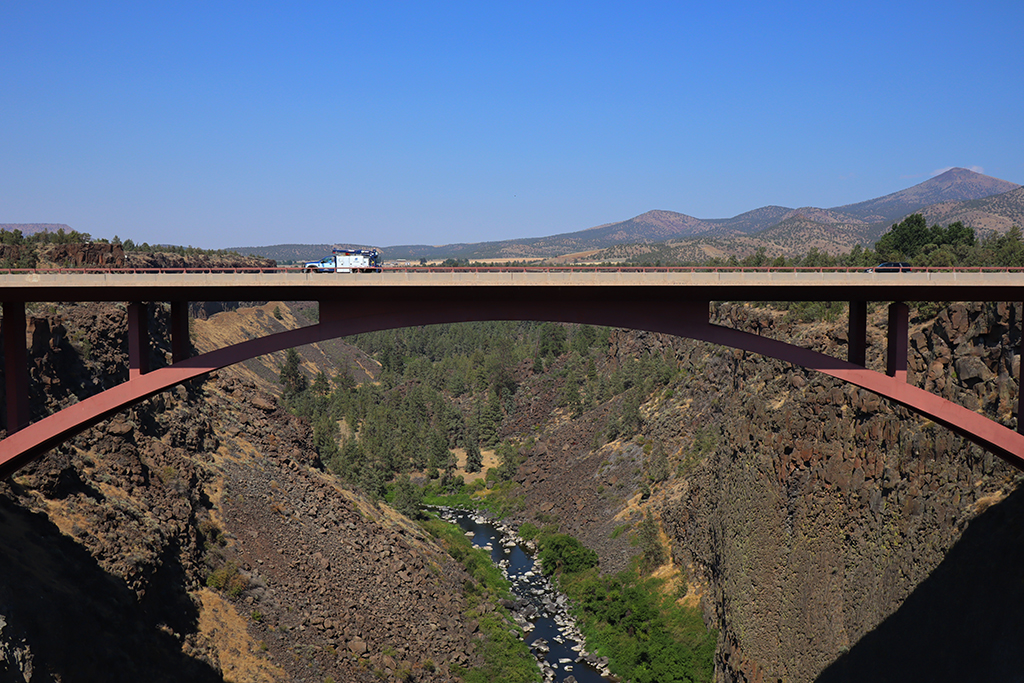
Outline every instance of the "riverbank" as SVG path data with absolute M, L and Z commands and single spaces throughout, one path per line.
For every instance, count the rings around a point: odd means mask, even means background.
M 570 611 L 570 601 L 542 571 L 535 557 L 537 553 L 536 542 L 523 540 L 514 528 L 506 523 L 479 512 L 446 507 L 435 507 L 441 518 L 460 527 L 475 546 L 489 553 L 492 562 L 498 567 L 509 584 L 515 600 L 504 605 L 523 633 L 545 681 L 560 683 L 600 683 L 615 679 L 608 667 L 609 659 L 588 652 L 583 634 Z

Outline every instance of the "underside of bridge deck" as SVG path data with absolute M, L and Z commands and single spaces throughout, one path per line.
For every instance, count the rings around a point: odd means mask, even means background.
M 5 476 L 81 430 L 140 400 L 173 386 L 243 360 L 297 346 L 370 331 L 422 325 L 487 320 L 542 320 L 628 328 L 671 334 L 750 351 L 818 371 L 873 391 L 945 426 L 999 455 L 1018 468 L 1024 469 L 1024 434 L 907 383 L 909 306 L 899 301 L 889 305 L 886 374 L 866 369 L 867 304 L 863 301 L 850 302 L 848 360 L 837 359 L 808 349 L 709 322 L 709 301 L 684 297 L 678 290 L 647 288 L 641 297 L 627 290 L 607 291 L 598 296 L 584 288 L 508 288 L 496 289 L 453 288 L 444 290 L 394 289 L 362 292 L 358 303 L 333 299 L 320 302 L 320 320 L 317 324 L 248 341 L 189 358 L 187 302 L 171 301 L 172 365 L 154 370 L 148 367 L 149 350 L 148 303 L 128 303 L 129 380 L 29 425 L 25 304 L 4 302 L 2 328 L 6 378 L 7 437 L 0 442 L 0 476 Z

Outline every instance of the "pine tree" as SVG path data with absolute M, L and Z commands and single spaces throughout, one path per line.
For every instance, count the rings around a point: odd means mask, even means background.
M 482 468 L 482 454 L 474 432 L 467 440 L 466 449 L 466 472 L 473 473 L 479 472 Z
M 306 389 L 308 384 L 305 376 L 300 369 L 300 358 L 297 352 L 294 348 L 290 348 L 287 352 L 285 362 L 280 368 L 279 382 L 284 388 L 283 394 L 286 399 L 294 396 L 300 393 Z
M 393 508 L 397 511 L 406 516 L 413 519 L 417 518 L 421 515 L 420 506 L 422 502 L 423 494 L 421 489 L 412 483 L 408 474 L 401 474 L 396 480 L 394 487 L 395 493 Z

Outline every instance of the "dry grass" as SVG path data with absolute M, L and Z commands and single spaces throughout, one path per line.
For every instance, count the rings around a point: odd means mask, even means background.
M 482 450 L 482 470 L 476 473 L 470 473 L 465 470 L 466 462 L 466 454 L 464 449 L 455 449 L 454 452 L 458 460 L 458 467 L 456 471 L 456 475 L 462 475 L 467 484 L 485 477 L 488 469 L 500 466 L 500 461 L 493 450 Z
M 193 328 L 192 337 L 198 353 L 204 353 L 229 346 L 248 339 L 265 336 L 273 332 L 271 321 L 278 322 L 287 329 L 295 329 L 309 323 L 297 320 L 288 307 L 280 302 L 271 302 L 257 308 L 265 313 L 262 320 L 254 318 L 253 309 L 242 309 L 218 313 L 207 320 L 190 319 Z M 280 364 L 284 361 L 284 352 L 266 355 L 232 366 L 232 373 L 245 380 L 250 381 L 272 393 L 279 393 L 279 387 L 266 381 L 265 376 L 278 376 Z M 279 322 L 272 316 L 275 308 L 279 308 L 282 318 Z
M 249 634 L 247 629 L 248 619 L 239 614 L 233 605 L 211 590 L 204 587 L 193 595 L 201 601 L 198 627 L 199 635 L 214 647 L 225 680 L 240 681 L 250 681 L 254 683 L 275 683 L 291 680 L 285 672 L 271 663 L 262 652 L 260 645 Z
M 1006 493 L 1001 490 L 989 495 L 979 498 L 973 505 L 975 515 L 981 514 L 983 512 L 993 505 L 998 503 L 1006 498 Z
M 456 448 L 451 450 L 456 457 L 458 463 L 454 473 L 455 476 L 462 476 L 466 484 L 485 478 L 487 469 L 500 466 L 500 461 L 493 450 L 482 450 L 482 470 L 473 474 L 466 471 L 466 454 L 465 449 L 460 448 Z M 427 470 L 420 470 L 418 471 L 411 471 L 410 475 L 414 477 L 419 476 L 426 477 Z
M 48 499 L 37 492 L 33 492 L 36 505 L 43 510 L 51 522 L 57 526 L 61 533 L 72 538 L 76 538 L 75 529 L 88 529 L 93 523 L 91 519 L 80 511 L 74 511 L 68 503 L 75 499 L 71 497 L 64 499 Z
M 545 259 L 541 258 L 506 257 L 505 257 L 501 258 L 477 259 L 478 258 L 471 259 L 473 263 L 479 263 L 491 265 L 497 264 L 502 265 L 511 261 L 517 261 L 523 263 L 539 263 Z M 445 259 L 435 259 L 426 261 L 426 266 L 431 267 L 439 266 Z

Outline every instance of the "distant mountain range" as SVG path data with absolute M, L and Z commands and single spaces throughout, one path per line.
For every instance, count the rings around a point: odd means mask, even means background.
M 961 168 L 955 168 L 913 187 L 872 200 L 826 209 L 811 207 L 788 209 L 781 207 L 769 207 L 718 222 L 720 229 L 703 234 L 661 241 L 618 245 L 601 249 L 587 255 L 589 260 L 612 261 L 657 255 L 667 261 L 700 261 L 709 257 L 735 255 L 740 258 L 763 248 L 768 256 L 802 254 L 812 248 L 831 253 L 847 252 L 856 245 L 871 247 L 892 224 L 914 213 L 922 213 L 930 224 L 947 225 L 958 220 L 982 234 L 994 231 L 1004 232 L 1014 225 L 1024 226 L 1024 187 Z
M 363 248 L 371 246 L 381 249 L 386 261 L 427 259 L 510 260 L 540 259 L 567 262 L 617 261 L 640 258 L 673 261 L 701 261 L 713 256 L 744 256 L 763 248 L 768 256 L 804 254 L 812 247 L 831 253 L 850 251 L 855 245 L 870 247 L 894 223 L 913 213 L 922 213 L 930 224 L 946 225 L 959 220 L 981 234 L 1006 231 L 1014 225 L 1024 227 L 1024 187 L 962 168 L 954 168 L 910 188 L 871 200 L 831 208 L 766 206 L 725 219 L 702 219 L 673 211 L 653 210 L 624 221 L 543 237 L 434 246 L 430 245 L 289 244 L 255 247 L 233 247 L 234 252 L 271 258 L 284 263 L 317 259 L 336 247 Z M 0 229 L 20 229 L 26 235 L 43 230 L 72 229 L 62 224 L 0 224 Z
M 380 247 L 386 260 L 493 259 L 542 259 L 564 261 L 614 261 L 656 254 L 672 260 L 702 260 L 712 256 L 745 255 L 763 247 L 769 256 L 803 253 L 812 247 L 833 253 L 847 251 L 858 244 L 868 248 L 894 223 L 913 213 L 923 213 L 930 224 L 947 224 L 959 220 L 981 232 L 1008 230 L 1012 225 L 1024 226 L 1024 187 L 962 168 L 954 168 L 915 186 L 879 198 L 832 208 L 765 206 L 727 219 L 702 219 L 673 211 L 653 210 L 630 219 L 578 231 L 544 237 L 441 245 L 400 245 Z M 360 247 L 354 244 L 322 245 L 289 244 L 264 247 L 237 247 L 235 251 L 287 261 L 310 259 L 339 246 Z
M 23 236 L 27 236 L 41 232 L 48 232 L 55 233 L 62 229 L 66 232 L 72 232 L 72 230 L 68 225 L 64 224 L 34 223 L 20 223 L 16 224 L 0 223 L 0 230 L 5 230 L 11 232 L 15 230 L 20 230 Z

